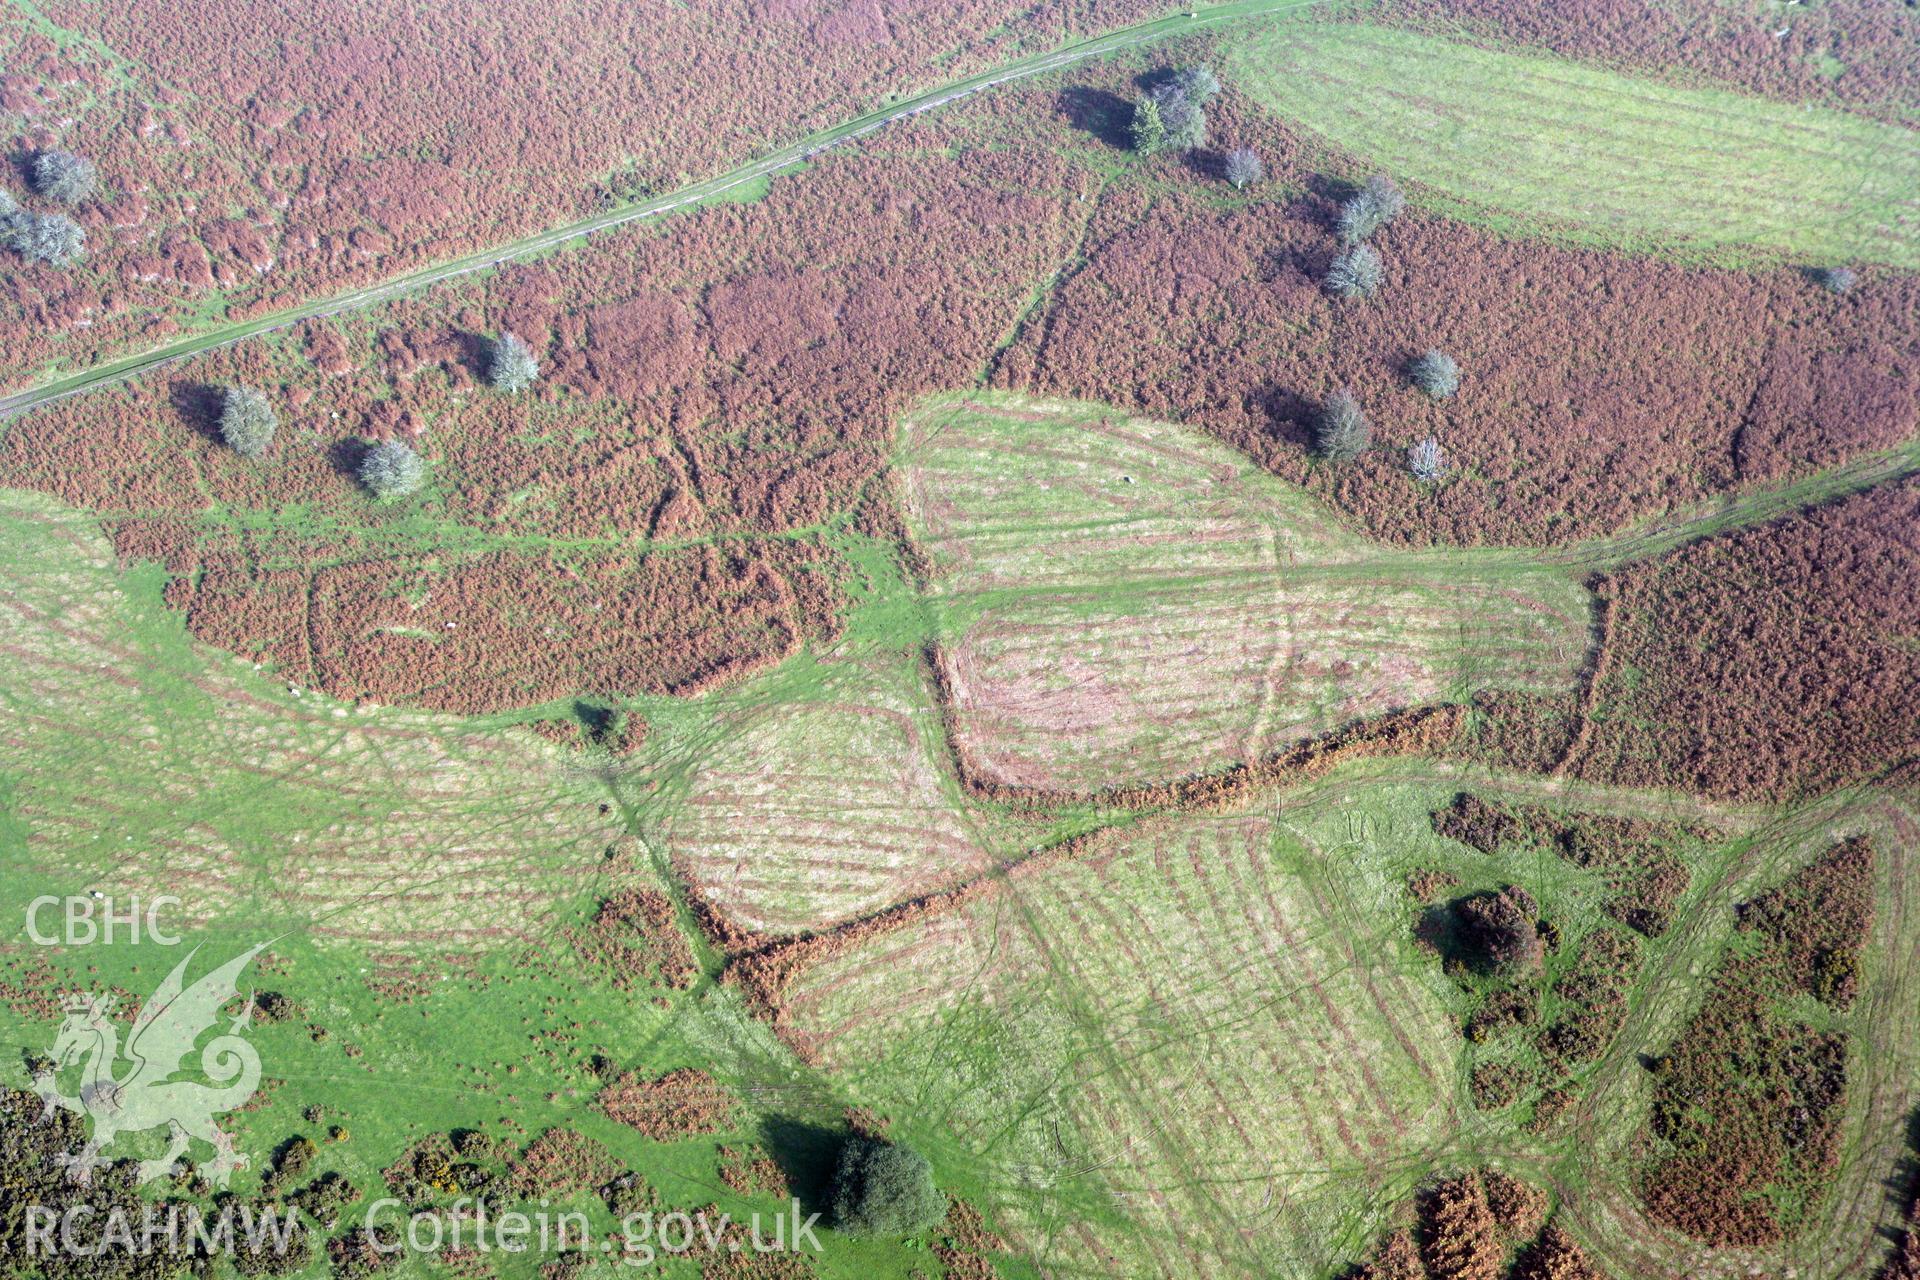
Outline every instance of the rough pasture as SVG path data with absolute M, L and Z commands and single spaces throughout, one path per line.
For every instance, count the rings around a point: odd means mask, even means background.
M 1581 776 L 1629 785 L 1675 786 L 1718 798 L 1791 799 L 1860 780 L 1920 753 L 1920 548 L 1920 481 L 1908 478 L 1753 528 L 1696 542 L 1666 556 L 1635 564 L 1600 582 L 1607 622 L 1580 730 L 1562 767 Z
M 896 651 L 820 661 L 808 691 L 795 697 L 796 672 L 754 687 L 715 712 L 716 722 L 685 755 L 671 750 L 665 762 L 684 777 L 661 825 L 675 863 L 732 922 L 756 932 L 778 934 L 821 929 L 977 875 L 989 864 L 948 777 L 940 723 L 915 663 Z
M 988 0 L 916 6 L 910 16 L 858 0 L 735 0 L 689 7 L 588 0 L 509 6 L 463 0 L 425 10 L 394 0 L 269 9 L 233 0 L 135 10 L 92 0 L 62 0 L 0 23 L 0 131 L 11 153 L 58 145 L 96 160 L 102 195 L 79 212 L 89 252 L 77 269 L 11 268 L 0 320 L 7 347 L 0 382 L 19 383 L 52 361 L 72 367 L 227 319 L 239 319 L 529 234 L 700 177 L 857 114 L 893 95 L 1149 16 L 1158 10 L 1137 0 L 1029 8 Z
M 1370 7 L 1363 20 L 1402 25 L 1495 48 L 1521 46 L 1661 77 L 1675 83 L 1721 85 L 1791 102 L 1813 101 L 1909 124 L 1920 114 L 1920 12 L 1898 0 L 1769 8 L 1650 0 L 1562 0 L 1549 6 L 1503 0 L 1401 0 L 1390 7 Z
M 802 972 L 789 990 L 785 1016 L 862 1102 L 896 1114 L 908 1128 L 941 1123 L 990 1174 L 1019 1245 L 1062 1267 L 1112 1274 L 1239 1275 L 1254 1267 L 1316 1273 L 1335 1264 L 1393 1166 L 1445 1129 L 1454 1035 L 1430 990 L 1380 959 L 1396 945 L 1349 914 L 1344 888 L 1313 855 L 1297 859 L 1269 816 L 1180 817 L 1095 836 L 1069 859 L 1031 862 L 936 914 L 907 915 L 895 930 L 866 934 Z M 1046 1168 L 1046 1182 L 1021 1173 Z
M 9 710 L 0 756 L 19 843 L 8 842 L 16 882 L 74 892 L 104 885 L 116 893 L 177 894 L 190 922 L 248 912 L 254 921 L 307 931 L 317 938 L 407 951 L 507 949 L 537 936 L 604 871 L 603 852 L 619 833 L 553 750 L 524 735 L 477 732 L 431 716 L 349 709 L 310 694 L 262 693 L 258 680 L 236 662 L 208 662 L 161 604 L 154 575 L 138 575 L 138 595 L 127 594 L 106 547 L 85 517 L 39 498 L 12 496 L 0 514 L 7 552 L 0 562 L 6 640 L 0 647 L 0 680 Z
M 1089 177 L 1051 153 L 990 148 L 998 117 L 978 112 L 979 136 L 921 122 L 891 130 L 775 185 L 760 203 L 701 208 L 658 228 L 611 232 L 573 250 L 285 339 L 256 340 L 111 391 L 62 402 L 10 424 L 0 447 L 0 483 L 48 491 L 107 516 L 122 556 L 162 561 L 175 576 L 169 595 L 202 639 L 275 662 L 291 678 L 343 696 L 477 711 L 599 691 L 694 692 L 836 630 L 842 568 L 825 543 L 884 464 L 896 417 L 918 393 L 966 382 L 1019 314 L 1031 286 L 1068 247 Z M 212 391 L 231 382 L 264 388 L 282 409 L 282 431 L 265 458 L 252 463 L 221 447 L 207 423 Z M 428 491 L 401 504 L 370 504 L 351 473 L 365 440 L 405 439 L 430 461 Z M 519 333 L 540 355 L 544 375 L 528 393 L 504 398 L 478 384 L 487 333 Z
M 1769 102 L 1725 91 L 1680 88 L 1565 60 L 1489 50 L 1403 31 L 1337 23 L 1321 26 L 1250 27 L 1224 44 L 1223 70 L 1266 107 L 1376 164 L 1440 202 L 1523 229 L 1532 221 L 1600 242 L 1732 254 L 1743 248 L 1827 260 L 1881 262 L 1909 269 L 1920 265 L 1912 229 L 1920 204 L 1920 134 L 1841 112 Z
M 912 535 L 927 546 L 949 638 L 939 661 L 957 747 L 986 782 L 1087 793 L 1131 782 L 1166 780 L 1254 761 L 1367 717 L 1492 686 L 1548 691 L 1568 686 L 1586 643 L 1585 593 L 1552 571 L 1487 556 L 1422 559 L 1379 550 L 1340 532 L 1310 503 L 1195 433 L 1077 406 L 1004 399 L 941 401 L 913 417 L 901 460 L 903 501 Z

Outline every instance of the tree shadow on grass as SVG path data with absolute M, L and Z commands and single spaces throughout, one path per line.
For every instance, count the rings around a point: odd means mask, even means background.
M 219 419 L 224 406 L 225 388 L 219 385 L 184 380 L 171 385 L 170 402 L 181 421 L 197 434 L 219 444 L 224 440 L 219 425 Z
M 1184 152 L 1180 161 L 1184 167 L 1195 175 L 1211 182 L 1226 184 L 1226 152 L 1210 148 L 1193 148 Z
M 477 333 L 462 331 L 454 334 L 454 342 L 458 350 L 454 361 L 469 374 L 475 382 L 484 382 L 491 366 L 494 346 L 494 340 Z
M 1301 449 L 1311 449 L 1314 441 L 1313 423 L 1319 411 L 1319 404 L 1295 389 L 1275 385 L 1255 394 L 1255 403 L 1264 410 L 1271 425 L 1270 434 L 1281 442 Z
M 1908 1126 L 1909 1152 L 1898 1160 L 1884 1182 L 1890 1201 L 1898 1212 L 1906 1216 L 1906 1227 L 1882 1228 L 1881 1235 L 1898 1246 L 1908 1232 L 1920 1230 L 1920 1108 L 1909 1117 Z
M 1090 134 L 1116 149 L 1130 149 L 1133 103 L 1109 91 L 1085 86 L 1073 86 L 1062 90 L 1058 97 L 1059 111 L 1070 127 Z
M 339 476 L 357 481 L 362 463 L 372 446 L 366 440 L 349 437 L 337 440 L 328 446 L 325 455 L 328 466 Z
M 773 1116 L 762 1123 L 762 1138 L 775 1163 L 781 1168 L 803 1212 L 830 1214 L 832 1181 L 839 1156 L 849 1136 L 847 1132 L 791 1117 Z

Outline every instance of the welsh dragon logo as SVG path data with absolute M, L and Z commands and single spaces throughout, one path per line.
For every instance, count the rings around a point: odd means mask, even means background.
M 198 947 L 179 963 L 144 1004 L 121 1045 L 118 1029 L 110 1019 L 113 995 L 75 995 L 66 1002 L 66 1017 L 49 1052 L 53 1064 L 35 1075 L 34 1086 L 44 1104 L 43 1121 L 62 1108 L 93 1120 L 92 1133 L 80 1152 L 60 1158 L 71 1180 L 85 1184 L 119 1135 L 167 1126 L 170 1144 L 160 1159 L 139 1161 L 137 1180 L 143 1183 L 172 1173 L 193 1139 L 210 1145 L 215 1155 L 203 1171 L 216 1186 L 226 1187 L 234 1170 L 248 1165 L 229 1137 L 216 1127 L 215 1117 L 238 1107 L 252 1096 L 261 1078 L 258 1051 L 240 1035 L 251 1023 L 253 998 L 200 1053 L 200 1069 L 213 1084 L 173 1079 L 202 1033 L 219 1021 L 221 1007 L 237 995 L 237 976 L 268 943 L 262 943 L 186 987 L 183 977 Z M 55 1076 L 77 1061 L 83 1063 L 78 1095 L 59 1093 Z

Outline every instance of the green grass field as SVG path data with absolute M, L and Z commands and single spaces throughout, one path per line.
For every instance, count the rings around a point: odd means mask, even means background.
M 1276 547 L 1359 567 L 1373 559 L 1299 494 L 1247 473 L 1203 436 L 1094 407 L 983 397 L 931 402 L 903 458 L 910 484 L 954 467 L 928 594 L 915 589 L 883 544 L 838 530 L 857 600 L 840 643 L 699 699 L 633 698 L 652 734 L 631 760 L 554 749 L 506 722 L 338 706 L 189 641 L 153 567 L 116 568 L 91 519 L 39 498 L 11 495 L 0 509 L 8 635 L 0 665 L 12 715 L 0 755 L 0 911 L 21 914 L 37 894 L 179 892 L 192 939 L 219 956 L 281 934 L 254 985 L 292 998 L 298 1016 L 254 1032 L 269 1078 L 263 1101 L 227 1126 L 258 1162 L 294 1133 L 321 1142 L 317 1164 L 378 1195 L 382 1169 L 426 1135 L 477 1127 L 517 1145 L 556 1125 L 579 1130 L 674 1207 L 773 1212 L 779 1200 L 720 1182 L 721 1147 L 768 1149 L 808 1176 L 844 1131 L 847 1105 L 867 1106 L 932 1158 L 941 1185 L 982 1209 L 1011 1242 L 1001 1275 L 1334 1275 L 1366 1249 L 1399 1199 L 1431 1173 L 1490 1161 L 1553 1190 L 1567 1225 L 1617 1278 L 1699 1267 L 1697 1256 L 1641 1219 L 1630 1183 L 1647 1094 L 1641 1060 L 1676 1033 L 1733 929 L 1729 905 L 1787 874 L 1841 832 L 1866 830 L 1893 852 L 1863 1001 L 1848 1018 L 1857 1061 L 1847 1154 L 1821 1228 L 1780 1255 L 1815 1280 L 1850 1278 L 1899 1209 L 1881 1189 L 1919 1085 L 1906 1058 L 1920 983 L 1907 861 L 1915 814 L 1897 797 L 1844 795 L 1787 818 L 1410 759 L 1357 764 L 1224 815 L 1011 809 L 969 798 L 953 776 L 917 655 L 930 640 L 951 645 L 989 611 L 1055 595 L 1084 573 L 1121 604 L 1219 586 L 1219 570 L 1183 553 L 1213 542 L 1228 559 L 1253 521 L 1261 560 L 1229 566 L 1238 584 L 1290 571 Z M 1535 803 L 1721 822 L 1729 836 L 1704 851 L 1671 933 L 1646 948 L 1622 1035 L 1584 1074 L 1576 1121 L 1529 1133 L 1530 1100 L 1494 1113 L 1473 1106 L 1466 1075 L 1482 1053 L 1459 1037 L 1465 996 L 1413 942 L 1409 871 L 1442 868 L 1472 889 L 1522 882 L 1574 937 L 1596 921 L 1603 885 L 1550 855 L 1487 857 L 1434 835 L 1426 814 L 1467 785 Z M 870 940 L 798 976 L 788 1012 L 824 1060 L 804 1063 L 717 978 L 720 959 L 682 918 L 701 970 L 688 988 L 619 987 L 575 957 L 567 936 L 617 887 L 678 888 L 676 868 L 743 922 L 772 930 L 829 925 L 930 888 L 979 880 L 965 906 Z M 0 1039 L 34 1053 L 53 1031 L 30 992 L 115 986 L 139 999 L 179 954 L 153 945 L 48 952 L 18 943 L 0 953 Z M 721 1133 L 653 1142 L 598 1113 L 596 1054 L 617 1070 L 707 1069 L 740 1101 Z M 1578 569 L 1505 553 L 1423 553 L 1418 571 L 1577 594 Z M 928 1239 L 863 1243 L 828 1234 L 820 1276 L 932 1276 Z M 1105 431 L 1136 483 L 1120 485 L 1073 441 Z M 1022 871 L 1030 852 L 1091 832 L 1080 856 Z M 552 1253 L 494 1257 L 491 1275 L 531 1280 Z M 589 1191 L 562 1198 L 605 1232 L 613 1220 Z M 410 1258 L 396 1280 L 446 1274 Z M 1770 511 L 1767 494 L 1719 522 Z
M 994 781 L 1086 792 L 1125 782 L 1157 782 L 1263 759 L 1287 745 L 1377 714 L 1490 689 L 1569 690 L 1585 649 L 1590 614 L 1586 592 L 1562 572 L 1515 553 L 1410 554 L 1380 549 L 1343 530 L 1331 513 L 1198 432 L 1083 405 L 981 395 L 933 400 L 909 418 L 898 465 L 909 524 L 932 558 L 956 737 Z
M 1711 90 L 1678 88 L 1570 61 L 1482 49 L 1431 37 L 1359 25 L 1247 26 L 1223 40 L 1223 74 L 1279 116 L 1352 151 L 1382 171 L 1416 184 L 1415 201 L 1510 232 L 1545 231 L 1600 245 L 1661 251 L 1725 261 L 1771 254 L 1813 263 L 1878 262 L 1909 269 L 1920 266 L 1920 140 L 1912 131 L 1848 115 Z
M 195 644 L 161 598 L 162 573 L 116 567 L 91 518 L 34 495 L 0 494 L 0 608 L 8 634 L 0 658 L 8 721 L 0 750 L 0 914 L 16 922 L 0 955 L 0 1038 L 10 1049 L 0 1086 L 27 1088 L 26 1058 L 50 1045 L 59 1019 L 38 1004 L 70 991 L 120 990 L 127 1019 L 191 945 L 202 949 L 189 978 L 261 941 L 274 940 L 241 988 L 286 995 L 294 1016 L 250 1031 L 265 1073 L 256 1105 L 222 1120 L 253 1167 L 236 1175 L 234 1191 L 252 1193 L 275 1147 L 298 1134 L 320 1145 L 312 1174 L 339 1171 L 364 1194 L 356 1209 L 382 1194 L 381 1172 L 413 1141 L 471 1127 L 516 1146 L 555 1126 L 581 1131 L 656 1192 L 661 1209 L 711 1206 L 740 1218 L 785 1210 L 784 1198 L 732 1190 L 718 1178 L 721 1148 L 763 1149 L 807 1167 L 845 1126 L 835 1084 L 802 1064 L 713 977 L 718 965 L 695 938 L 706 967 L 688 988 L 621 988 L 576 960 L 568 937 L 611 890 L 666 884 L 645 843 L 621 838 L 648 826 L 628 804 L 644 791 L 613 762 L 555 748 L 505 723 L 337 704 Z M 741 1103 L 718 1133 L 654 1142 L 595 1111 L 596 1059 L 649 1076 L 692 1065 L 713 1074 Z M 46 949 L 32 944 L 22 926 L 33 898 L 99 892 L 119 903 L 171 893 L 182 901 L 161 917 L 186 946 L 127 943 Z M 825 1232 L 832 1250 L 813 1267 L 821 1276 L 905 1275 L 924 1254 L 905 1244 L 851 1241 Z M 494 1275 L 530 1280 L 555 1253 L 491 1254 Z M 602 1239 L 617 1221 L 590 1191 L 558 1202 L 587 1214 Z M 418 1256 L 388 1273 L 400 1280 L 448 1274 Z M 659 1261 L 647 1274 L 698 1275 L 698 1257 Z M 163 1144 L 155 1131 L 111 1152 L 152 1157 Z M 329 1276 L 324 1258 L 299 1274 Z

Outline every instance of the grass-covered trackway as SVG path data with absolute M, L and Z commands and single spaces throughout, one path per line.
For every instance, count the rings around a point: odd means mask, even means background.
M 321 298 L 238 324 L 226 325 L 0 398 L 0 419 L 79 393 L 119 382 L 168 363 L 310 319 L 360 309 L 460 276 L 488 270 L 599 231 L 725 197 L 807 161 L 812 155 L 865 135 L 890 122 L 943 106 L 1007 82 L 1041 75 L 1131 47 L 1241 19 L 1281 16 L 1334 2 L 1330 0 L 1235 0 L 1199 11 L 1183 12 L 1124 28 L 1048 52 L 1031 55 L 909 97 L 800 140 L 732 170 L 671 192 L 372 285 Z

